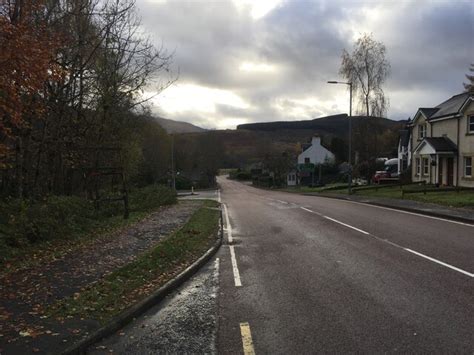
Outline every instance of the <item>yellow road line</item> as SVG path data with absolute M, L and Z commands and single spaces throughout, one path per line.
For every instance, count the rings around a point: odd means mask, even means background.
M 240 328 L 242 340 L 243 348 L 244 355 L 255 355 L 255 352 L 249 324 L 246 322 L 242 323 L 240 323 Z

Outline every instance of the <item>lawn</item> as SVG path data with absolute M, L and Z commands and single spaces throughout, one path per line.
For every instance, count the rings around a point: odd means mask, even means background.
M 404 199 L 437 204 L 452 207 L 461 207 L 474 208 L 474 190 L 460 190 L 459 192 L 453 191 L 438 191 L 428 192 L 425 194 L 421 191 L 417 193 L 405 193 L 402 197 L 402 191 L 399 186 L 385 187 L 377 189 L 368 188 L 366 189 L 356 189 L 354 194 L 363 196 L 374 197 L 398 199 Z M 328 191 L 326 192 L 347 194 L 347 189 L 339 190 Z M 405 190 L 412 190 L 418 188 L 413 186 L 404 187 Z

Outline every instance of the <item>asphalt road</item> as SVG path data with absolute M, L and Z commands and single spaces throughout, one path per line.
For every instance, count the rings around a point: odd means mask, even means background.
M 451 221 L 347 201 L 262 190 L 219 177 L 220 191 L 209 191 L 182 198 L 211 198 L 223 201 L 226 240 L 214 259 L 166 300 L 120 331 L 90 349 L 90 353 L 145 354 L 196 354 L 207 353 L 232 354 L 400 353 L 474 353 L 474 225 Z
M 394 352 L 411 353 L 474 353 L 474 226 L 450 221 L 346 201 L 260 190 L 240 183 L 220 178 L 222 202 L 226 205 L 230 224 L 227 228 L 227 242 L 218 253 L 221 262 L 219 280 L 217 349 L 220 354 L 237 354 L 254 350 L 257 354 L 299 354 L 355 352 L 368 353 Z

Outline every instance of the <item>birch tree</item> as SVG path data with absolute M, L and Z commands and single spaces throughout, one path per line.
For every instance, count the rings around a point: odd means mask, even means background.
M 355 44 L 352 54 L 343 49 L 340 73 L 346 80 L 351 81 L 355 95 L 358 100 L 360 106 L 364 108 L 361 112 L 365 112 L 366 116 L 374 116 L 383 117 L 387 112 L 389 105 L 388 97 L 386 97 L 382 87 L 390 73 L 390 64 L 386 57 L 386 48 L 384 44 L 375 40 L 371 34 L 364 34 Z

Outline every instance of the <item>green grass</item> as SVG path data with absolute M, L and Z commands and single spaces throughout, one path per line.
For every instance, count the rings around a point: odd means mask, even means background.
M 123 206 L 120 202 L 104 204 L 99 211 L 95 210 L 91 201 L 75 196 L 53 196 L 41 201 L 33 201 L 9 199 L 0 202 L 0 265 L 5 263 L 9 264 L 14 263 L 16 267 L 34 262 L 44 256 L 53 257 L 65 252 L 74 245 L 94 238 L 98 235 L 125 227 L 137 222 L 162 205 L 172 204 L 176 202 L 176 194 L 163 186 L 135 189 L 129 194 L 130 208 L 130 215 L 128 220 L 123 220 Z
M 50 316 L 62 318 L 70 316 L 96 320 L 104 322 L 161 286 L 196 260 L 215 242 L 219 224 L 220 211 L 218 209 L 218 203 L 214 201 L 205 201 L 203 207 L 196 211 L 186 225 L 160 242 L 155 248 L 143 254 L 133 262 L 119 269 L 108 275 L 101 281 L 88 287 L 84 291 L 51 306 L 48 312 Z
M 390 187 L 384 187 L 377 190 L 375 189 L 364 189 L 356 190 L 356 195 L 385 198 L 400 199 L 412 200 L 416 201 L 432 203 L 452 207 L 461 207 L 474 208 L 474 190 L 460 190 L 459 192 L 453 191 L 440 191 L 423 193 L 421 187 L 413 186 L 404 187 L 405 190 L 418 190 L 421 192 L 413 193 L 407 193 L 402 196 L 402 191 L 399 186 L 394 186 Z M 347 194 L 347 189 L 342 190 L 330 191 L 333 193 Z

